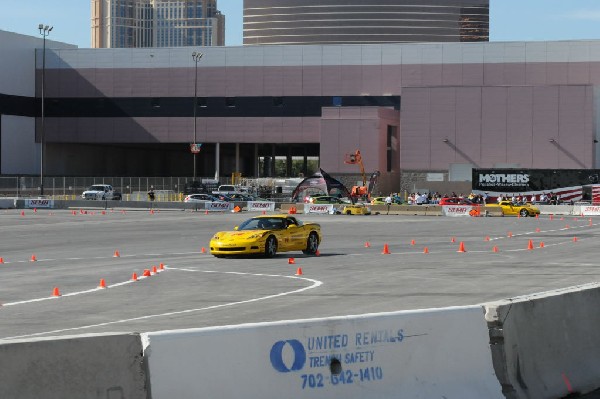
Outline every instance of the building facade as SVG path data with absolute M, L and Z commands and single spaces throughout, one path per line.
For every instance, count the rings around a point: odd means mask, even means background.
M 489 40 L 489 0 L 244 0 L 244 45 L 274 44 L 279 45 L 312 44 L 355 44 L 417 42 L 473 42 Z
M 217 0 L 92 0 L 91 12 L 92 48 L 134 48 L 157 47 L 210 46 L 223 46 L 225 41 L 225 18 L 217 9 Z
M 600 41 L 567 41 L 557 42 L 459 43 L 221 47 L 200 48 L 205 55 L 197 66 L 197 139 L 203 144 L 197 167 L 198 176 L 228 176 L 237 171 L 246 177 L 263 177 L 273 172 L 260 166 L 272 157 L 301 160 L 317 156 L 322 168 L 333 175 L 357 175 L 356 165 L 344 164 L 345 156 L 360 149 L 366 172 L 381 171 L 381 182 L 392 191 L 417 177 L 434 181 L 469 181 L 472 168 L 600 169 L 598 149 L 600 112 Z M 145 49 L 64 49 L 53 43 L 47 51 L 45 136 L 47 145 L 47 175 L 110 176 L 191 176 L 192 158 L 189 148 L 194 132 L 194 105 L 195 65 L 189 48 Z M 13 52 L 12 62 L 21 62 L 21 68 L 7 68 L 0 77 L 1 174 L 35 173 L 37 160 L 29 154 L 40 138 L 41 47 L 35 65 L 30 51 Z M 3 53 L 7 53 L 10 40 L 1 40 Z M 35 89 L 23 74 L 35 75 Z

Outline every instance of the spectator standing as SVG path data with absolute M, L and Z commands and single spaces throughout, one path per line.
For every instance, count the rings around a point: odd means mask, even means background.
M 387 207 L 387 214 L 389 214 L 389 212 L 392 202 L 392 194 L 390 194 L 385 198 L 385 202 Z

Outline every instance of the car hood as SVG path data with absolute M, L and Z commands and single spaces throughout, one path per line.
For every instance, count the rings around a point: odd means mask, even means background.
M 243 231 L 222 231 L 215 234 L 215 237 L 218 237 L 220 241 L 233 241 L 242 240 L 255 239 L 261 237 L 265 234 L 269 232 L 268 230 L 245 230 Z

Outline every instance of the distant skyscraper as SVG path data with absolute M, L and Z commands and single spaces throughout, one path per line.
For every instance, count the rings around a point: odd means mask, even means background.
M 91 0 L 92 4 L 91 10 L 92 48 L 99 48 L 176 47 L 187 46 L 223 46 L 225 41 L 225 17 L 217 9 L 217 0 Z
M 271 44 L 352 44 L 361 44 L 395 42 L 462 42 L 489 41 L 489 0 L 244 0 L 244 45 Z

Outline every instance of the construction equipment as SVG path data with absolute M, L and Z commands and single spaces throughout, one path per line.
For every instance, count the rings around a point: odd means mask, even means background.
M 366 176 L 361 154 L 359 150 L 354 151 L 356 152 L 350 154 L 346 154 L 344 162 L 347 164 L 357 164 L 360 168 L 362 179 L 362 186 L 353 186 L 350 194 L 354 197 L 367 197 L 371 194 L 368 189 Z

